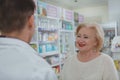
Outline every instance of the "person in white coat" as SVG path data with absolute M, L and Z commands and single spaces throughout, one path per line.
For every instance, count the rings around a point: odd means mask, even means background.
M 30 41 L 34 32 L 34 18 L 35 4 L 33 0 L 0 0 L 0 30 L 1 34 L 0 39 L 0 80 L 57 80 L 57 77 L 51 67 L 42 57 L 38 56 L 37 52 L 32 48 L 31 47 L 29 44 Z
M 116 69 L 115 66 L 113 59 L 109 56 L 107 54 L 103 53 L 100 51 L 102 47 L 104 40 L 104 34 L 103 30 L 99 25 L 92 23 L 82 23 L 77 27 L 76 32 L 76 46 L 78 49 L 79 50 L 78 53 L 74 54 L 74 55 L 67 58 L 63 66 L 63 68 L 61 74 L 61 80 L 119 80 L 118 78 L 118 74 Z

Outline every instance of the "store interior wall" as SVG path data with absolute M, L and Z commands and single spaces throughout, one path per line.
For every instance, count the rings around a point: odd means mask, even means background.
M 108 4 L 109 10 L 109 20 L 111 21 L 118 20 L 120 17 L 120 8 L 119 10 L 120 6 L 120 0 L 109 0 Z
M 107 6 L 102 6 L 92 7 L 82 8 L 74 10 L 75 11 L 85 16 L 85 22 L 91 22 L 104 23 L 108 21 L 108 6 L 106 5 Z
M 107 23 L 116 21 L 117 23 L 117 35 L 120 36 L 120 9 L 119 11 L 120 3 L 119 5 L 120 1 L 120 0 L 108 0 L 108 5 L 104 6 L 91 7 L 87 8 L 89 7 L 85 8 L 82 8 L 74 10 L 75 12 L 79 12 L 81 14 L 85 16 L 85 17 L 84 21 L 87 22 L 92 22 L 103 23 Z
M 117 30 L 119 37 L 120 35 L 120 9 L 119 11 L 120 5 L 120 0 L 109 0 L 108 6 L 109 8 L 109 20 L 112 21 L 117 21 Z
M 117 28 L 117 35 L 120 36 L 120 17 L 117 22 L 118 22 L 117 25 L 118 25 Z

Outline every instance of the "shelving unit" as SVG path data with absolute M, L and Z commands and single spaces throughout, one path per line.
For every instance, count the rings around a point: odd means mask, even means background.
M 113 56 L 112 54 L 112 58 L 114 59 L 114 62 L 118 71 L 119 79 L 120 77 L 120 36 L 117 36 L 113 38 L 112 43 L 111 49 Z
M 55 52 L 59 51 L 58 50 L 58 46 L 57 48 L 58 44 L 58 21 L 53 19 L 39 17 L 38 33 L 38 39 L 39 49 L 39 53 Z
M 70 10 L 66 9 L 62 9 L 62 15 L 63 13 L 62 18 L 62 20 L 60 20 L 60 27 L 61 25 L 60 32 L 60 52 L 63 56 L 63 57 L 67 58 L 66 57 L 75 53 L 75 41 L 74 28 L 75 28 L 74 23 L 74 12 Z M 63 62 L 62 60 L 61 62 Z
M 112 41 L 115 36 L 117 36 L 117 26 L 115 22 L 110 22 L 112 23 L 107 23 L 102 25 L 105 35 L 104 43 L 103 50 L 102 51 L 107 54 L 111 56 L 112 58 L 111 45 Z
M 69 20 L 63 19 L 65 20 L 60 20 L 60 27 L 61 25 L 59 32 L 60 40 L 59 44 L 60 42 L 60 49 L 59 47 L 60 51 L 60 62 L 61 64 L 60 69 L 62 69 L 62 67 L 64 64 L 64 62 L 67 57 L 72 55 L 75 54 L 75 44 L 74 40 L 75 42 L 74 31 L 74 23 L 71 19 L 71 21 Z
M 60 30 L 60 53 L 63 54 L 67 56 L 68 55 L 74 54 L 75 50 L 75 49 L 74 45 L 75 47 L 74 42 L 74 32 L 73 27 L 74 27 L 72 22 L 69 22 L 64 20 L 62 21 L 61 22 L 62 25 L 61 26 L 62 28 Z
M 103 52 L 109 55 L 113 58 L 115 64 L 118 71 L 118 75 L 120 75 L 120 56 L 119 58 L 120 54 L 119 48 L 118 50 L 115 46 L 116 42 L 119 42 L 120 38 L 119 41 L 117 38 L 116 40 L 113 38 L 117 37 L 117 23 L 115 22 L 112 22 L 102 25 L 105 33 L 105 39 Z
M 55 71 L 58 76 L 61 70 L 63 63 L 64 65 L 64 59 L 65 61 L 66 57 L 75 53 L 75 46 L 74 29 L 74 16 L 72 11 L 63 9 L 63 11 L 61 8 L 48 4 L 45 3 L 38 0 L 36 0 L 37 9 L 34 16 L 35 16 L 35 27 L 36 27 L 34 35 L 30 43 L 30 44 L 38 53 L 41 56 L 48 62 Z M 62 15 L 59 13 L 63 12 Z M 63 16 L 63 17 L 61 20 L 61 16 Z M 60 11 L 62 12 L 59 12 Z
M 34 49 L 35 47 L 35 49 L 38 53 L 38 54 L 44 58 L 51 66 L 55 71 L 57 74 L 60 70 L 60 60 L 59 56 L 60 58 L 59 53 L 60 55 L 59 50 L 59 19 L 51 18 L 40 16 L 38 14 L 37 18 L 38 17 L 36 21 L 37 21 L 36 24 L 37 27 L 34 35 L 32 40 L 30 44 Z
M 49 4 L 47 4 L 38 0 L 36 0 L 36 2 L 37 8 L 34 16 L 35 18 L 35 32 L 33 37 L 30 43 L 31 46 L 37 51 L 39 55 L 45 59 L 51 66 L 55 71 L 57 75 L 60 71 L 60 59 L 59 44 L 59 18 L 55 17 L 57 16 L 50 16 L 50 13 L 48 15 L 47 11 L 48 13 L 47 9 L 50 8 L 50 11 L 54 8 L 54 6 L 53 6 Z M 55 7 L 55 9 L 56 10 L 59 8 Z M 58 14 L 56 13 L 52 15 L 56 15 L 55 14 L 57 15 Z M 54 10 L 53 12 L 55 12 Z

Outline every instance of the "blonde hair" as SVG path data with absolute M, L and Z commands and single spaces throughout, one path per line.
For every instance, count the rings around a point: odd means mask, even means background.
M 99 25 L 95 23 L 81 23 L 81 25 L 80 23 L 76 29 L 76 35 L 78 35 L 79 30 L 84 27 L 89 27 L 89 28 L 94 30 L 96 32 L 96 36 L 95 34 L 97 42 L 96 51 L 100 51 L 102 49 L 104 41 L 104 33 L 103 28 Z

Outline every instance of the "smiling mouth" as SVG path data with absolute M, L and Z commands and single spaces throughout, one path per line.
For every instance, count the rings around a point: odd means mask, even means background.
M 84 47 L 86 45 L 84 44 L 79 44 L 80 47 Z

